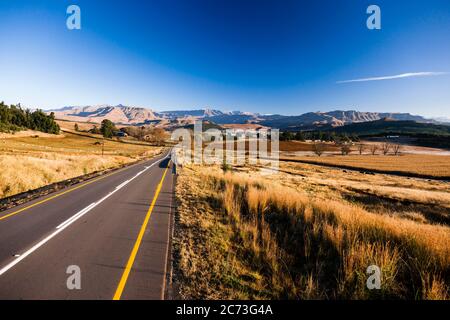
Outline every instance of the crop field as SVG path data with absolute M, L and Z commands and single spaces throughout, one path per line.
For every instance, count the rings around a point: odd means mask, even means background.
M 140 145 L 123 143 L 107 140 L 102 146 L 102 139 L 95 139 L 66 133 L 58 135 L 53 135 L 34 132 L 20 132 L 14 135 L 8 134 L 0 135 L 0 198 L 6 197 L 53 183 L 93 172 L 110 168 L 135 161 L 155 155 L 160 152 L 162 148 Z
M 368 175 L 360 172 L 303 163 L 281 162 L 279 171 L 271 175 L 263 174 L 262 167 L 249 165 L 231 167 L 186 165 L 179 172 L 176 194 L 178 208 L 174 241 L 175 277 L 182 298 L 259 299 L 450 299 L 450 186 L 445 181 L 410 178 L 385 174 Z M 381 269 L 381 290 L 368 290 L 366 286 L 366 270 L 372 264 Z M 448 167 L 445 161 L 434 161 L 434 171 L 445 173 Z M 377 162 L 367 156 L 357 162 L 371 168 Z

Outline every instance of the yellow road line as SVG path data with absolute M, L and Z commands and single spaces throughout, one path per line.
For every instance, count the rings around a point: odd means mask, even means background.
M 81 188 L 92 183 L 108 177 L 120 172 L 121 172 L 129 168 L 130 167 L 126 167 L 117 171 L 115 171 L 111 173 L 94 179 L 83 184 L 63 192 L 59 193 L 55 195 L 40 201 L 23 208 L 8 214 L 1 217 L 0 216 L 0 221 L 17 214 L 36 206 L 54 199 L 58 197 L 73 191 Z
M 142 225 L 136 241 L 133 248 L 122 276 L 115 293 L 113 300 L 120 300 L 122 294 L 133 265 L 141 243 L 146 229 L 154 207 L 160 192 L 167 172 L 169 168 L 170 160 L 167 166 L 159 183 L 155 192 L 155 194 Z

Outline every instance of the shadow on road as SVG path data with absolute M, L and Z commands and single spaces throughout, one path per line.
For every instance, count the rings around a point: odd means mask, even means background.
M 170 160 L 170 158 L 167 158 L 165 159 L 159 163 L 159 167 L 161 168 L 165 168 L 167 167 Z

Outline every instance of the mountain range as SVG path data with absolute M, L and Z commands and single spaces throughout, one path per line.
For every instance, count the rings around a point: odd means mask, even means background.
M 145 108 L 120 105 L 113 106 L 109 105 L 100 105 L 96 106 L 86 106 L 82 107 L 72 106 L 47 111 L 48 113 L 53 112 L 57 119 L 81 122 L 101 123 L 103 119 L 108 119 L 117 124 L 128 125 L 140 125 L 152 123 L 159 125 L 172 127 L 180 125 L 192 124 L 196 120 L 202 119 L 221 125 L 257 125 L 285 130 L 302 130 L 306 129 L 338 127 L 354 123 L 374 121 L 386 118 L 401 121 L 412 121 L 424 123 L 438 123 L 438 121 L 407 113 L 396 113 L 362 112 L 354 110 L 343 111 L 339 110 L 327 112 L 309 112 L 296 116 L 276 115 L 267 115 L 237 111 L 225 112 L 214 109 L 179 110 L 158 112 Z

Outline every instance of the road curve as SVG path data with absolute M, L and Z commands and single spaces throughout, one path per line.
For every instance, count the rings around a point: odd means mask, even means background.
M 163 299 L 164 295 L 173 193 L 173 174 L 169 154 L 165 154 L 148 161 L 139 163 L 100 178 L 88 183 L 84 182 L 61 191 L 0 213 L 0 299 Z

